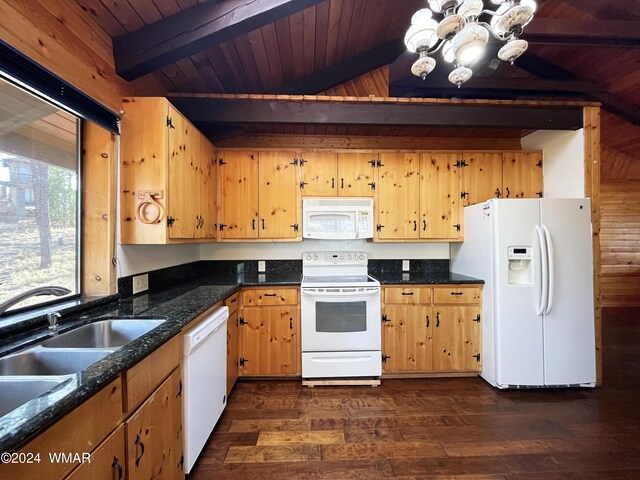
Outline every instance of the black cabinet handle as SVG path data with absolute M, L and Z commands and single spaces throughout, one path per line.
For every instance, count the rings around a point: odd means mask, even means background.
M 262 225 L 262 229 L 265 230 L 265 221 L 263 218 L 261 221 Z
M 274 293 L 265 293 L 264 296 L 269 297 L 275 297 L 278 295 Z
M 426 315 L 426 327 L 428 328 L 430 324 L 430 320 L 429 315 Z
M 509 198 L 510 196 L 510 191 L 508 187 L 506 189 L 506 198 Z
M 118 460 L 114 455 L 114 457 L 112 465 L 112 469 L 116 470 L 118 476 L 117 477 L 118 480 L 122 480 L 123 476 L 123 469 Z
M 436 317 L 436 327 L 439 327 L 440 323 L 439 314 L 439 312 L 437 312 Z
M 341 178 L 341 188 L 344 189 L 344 178 Z
M 451 292 L 451 295 L 454 296 L 458 296 L 463 295 L 463 292 Z
M 252 230 L 255 230 L 255 219 L 256 218 L 252 219 Z
M 402 295 L 405 296 L 410 296 L 414 295 L 414 292 L 402 292 Z
M 426 220 L 423 220 L 423 231 L 426 231 L 426 227 L 427 225 Z
M 496 198 L 500 198 L 501 197 L 501 193 L 499 188 L 496 188 L 495 192 L 495 196 Z
M 179 388 L 177 394 L 176 393 L 176 398 L 177 398 L 181 397 L 183 389 L 183 384 L 181 379 L 179 383 Z
M 291 330 L 293 329 L 292 318 L 291 316 L 290 318 L 290 330 Z
M 416 231 L 417 229 L 417 222 L 414 220 L 413 222 L 414 226 L 413 230 Z
M 138 466 L 140 461 L 143 456 L 145 451 L 145 447 L 143 442 L 140 439 L 139 435 L 137 435 L 134 443 L 135 443 L 136 446 L 140 446 L 141 452 L 139 456 L 135 458 L 135 465 Z
M 331 188 L 335 188 L 335 179 L 336 178 L 332 177 L 331 182 Z

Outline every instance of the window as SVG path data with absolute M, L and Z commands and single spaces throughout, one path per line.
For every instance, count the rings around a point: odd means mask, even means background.
M 65 288 L 55 292 L 59 295 L 37 295 L 13 305 L 8 312 L 80 293 L 79 272 L 80 268 L 79 239 L 80 235 L 79 158 L 79 120 L 74 116 L 10 83 L 0 79 L 0 304 L 31 289 L 53 286 Z

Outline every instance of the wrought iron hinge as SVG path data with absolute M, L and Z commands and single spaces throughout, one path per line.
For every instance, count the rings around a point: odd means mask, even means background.
M 240 367 L 244 367 L 245 363 L 249 361 L 250 360 L 241 357 L 239 361 L 239 363 Z
M 479 323 L 480 323 L 481 319 L 481 315 L 479 314 L 477 314 L 476 318 L 472 321 Z
M 184 470 L 184 455 L 181 455 L 180 459 L 178 463 L 179 468 L 182 470 Z
M 371 182 L 367 184 L 372 188 L 370 189 L 375 190 L 376 186 L 376 183 L 375 182 Z
M 171 228 L 175 221 L 175 220 L 176 219 L 168 215 L 167 220 L 167 226 Z
M 240 326 L 248 324 L 249 323 L 245 321 L 244 317 L 240 316 L 238 320 Z
M 461 199 L 465 199 L 469 194 L 469 192 L 462 191 L 460 194 Z
M 182 396 L 183 386 L 182 380 L 180 380 L 179 384 L 179 388 L 177 394 L 176 393 L 176 398 L 180 397 Z
M 382 354 L 381 358 L 383 363 L 386 363 L 389 358 L 391 358 L 390 356 L 383 354 Z
M 306 187 L 304 186 L 308 184 L 308 182 L 301 181 L 299 184 L 299 188 L 302 189 L 303 189 Z
M 539 198 L 542 198 L 543 196 L 543 192 L 541 191 L 535 193 L 537 194 Z
M 382 229 L 386 226 L 379 224 L 377 224 L 376 226 L 376 230 L 379 232 L 383 230 Z
M 302 158 L 300 158 L 299 161 L 300 167 L 304 167 L 304 164 L 308 162 L 309 161 L 307 161 Z
M 290 225 L 296 233 L 297 232 L 299 231 L 299 226 L 296 222 L 296 224 Z
M 219 230 L 222 231 L 223 231 L 224 227 L 229 226 L 226 224 L 221 223 L 220 225 L 219 223 Z
M 463 167 L 467 167 L 468 165 L 465 160 L 458 160 L 457 162 L 456 160 L 455 166 L 459 168 Z
M 455 227 L 457 232 L 460 232 L 461 230 L 461 224 L 454 224 L 453 226 Z
M 475 360 L 478 362 L 480 362 L 480 353 L 478 353 L 472 356 L 477 359 Z
M 543 167 L 543 163 L 541 159 L 536 165 L 536 167 L 542 168 Z
M 172 129 L 175 129 L 175 127 L 172 123 L 172 119 L 169 117 L 167 117 L 166 122 L 166 126 Z
M 377 167 L 376 166 L 376 160 L 374 159 L 371 160 L 367 162 L 370 163 L 373 168 Z
M 390 322 L 390 320 L 385 313 L 384 315 L 383 313 L 382 318 L 382 322 L 386 323 L 389 322 Z
M 293 162 L 290 162 L 291 165 L 298 166 L 299 164 L 298 159 L 296 158 L 294 158 Z
M 376 163 L 376 167 L 379 168 L 385 165 L 380 161 L 382 160 L 377 160 Z
M 224 165 L 228 163 L 226 162 L 221 158 L 218 159 L 218 164 L 220 165 Z

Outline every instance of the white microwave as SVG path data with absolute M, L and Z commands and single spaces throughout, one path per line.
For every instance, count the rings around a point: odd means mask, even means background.
M 303 198 L 303 238 L 316 239 L 360 239 L 373 238 L 373 199 L 361 198 L 343 198 Z

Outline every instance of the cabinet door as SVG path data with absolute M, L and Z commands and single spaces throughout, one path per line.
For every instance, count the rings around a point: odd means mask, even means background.
M 304 184 L 302 191 L 302 196 L 335 196 L 337 193 L 338 180 L 337 173 L 337 154 L 328 152 L 303 152 L 302 157 L 304 161 L 302 168 L 302 180 Z
M 502 194 L 502 153 L 464 153 L 463 159 L 467 166 L 463 168 L 462 174 L 463 192 L 464 197 L 463 206 L 480 203 L 495 197 L 501 198 Z
M 503 194 L 504 198 L 541 198 L 543 190 L 542 152 L 509 152 L 503 154 Z
M 375 171 L 372 161 L 374 157 L 372 153 L 340 153 L 338 156 L 338 183 L 337 187 L 339 196 L 368 197 L 373 197 L 374 191 L 372 185 L 374 181 Z
M 383 324 L 383 355 L 386 360 L 383 364 L 384 371 L 388 373 L 395 372 L 423 372 L 432 370 L 432 315 L 430 306 L 420 305 L 385 305 L 384 310 L 385 320 Z
M 240 374 L 248 376 L 296 375 L 298 369 L 299 343 L 298 311 L 295 305 L 284 307 L 250 307 L 241 309 L 241 316 L 244 320 L 243 324 L 239 327 L 241 342 Z
M 238 329 L 238 313 L 237 311 L 232 314 L 229 317 L 227 325 L 227 397 L 236 382 L 238 375 L 239 346 Z
M 456 162 L 460 160 L 460 154 L 437 154 L 423 154 L 421 158 L 420 175 L 421 180 L 420 191 L 420 238 L 431 239 L 458 239 L 461 229 L 460 200 L 460 168 L 456 166 Z
M 470 307 L 453 307 L 433 306 L 433 313 L 435 320 L 433 327 L 433 371 L 481 371 L 480 354 L 481 349 L 480 342 L 480 329 L 478 319 L 480 308 L 476 306 Z
M 378 238 L 382 240 L 393 239 L 418 239 L 420 234 L 418 229 L 419 213 L 419 198 L 420 184 L 419 171 L 420 165 L 419 154 L 398 154 L 380 154 L 381 166 L 378 170 L 378 183 L 377 220 L 380 230 L 376 232 Z
M 201 158 L 200 156 L 202 170 L 200 212 L 200 225 L 196 235 L 200 238 L 204 238 L 215 239 L 217 232 L 217 163 L 213 146 L 204 136 L 201 136 Z
M 124 478 L 125 460 L 125 427 L 124 424 L 119 427 L 91 453 L 90 462 L 83 462 L 66 480 L 81 480 L 85 479 L 98 480 L 119 480 Z
M 169 191 L 167 201 L 168 209 L 167 216 L 173 218 L 173 223 L 169 229 L 169 239 L 186 239 L 195 238 L 200 192 L 198 174 L 199 167 L 198 162 L 200 147 L 196 130 L 180 113 L 170 107 L 170 116 L 173 128 L 169 127 L 169 145 L 168 178 Z
M 220 239 L 253 239 L 258 238 L 258 152 L 228 151 L 223 151 L 220 156 L 224 163 L 220 167 L 221 208 L 220 229 Z
M 259 152 L 259 209 L 260 215 L 259 238 L 265 238 L 278 239 L 297 238 L 301 230 L 298 221 L 298 199 L 299 191 L 297 179 L 298 175 L 297 168 L 293 163 L 295 156 L 294 152 Z
M 182 430 L 182 390 L 181 369 L 177 368 L 151 395 L 129 419 L 126 423 L 127 447 L 127 480 L 145 479 L 174 479 L 183 477 L 182 468 L 183 443 Z

